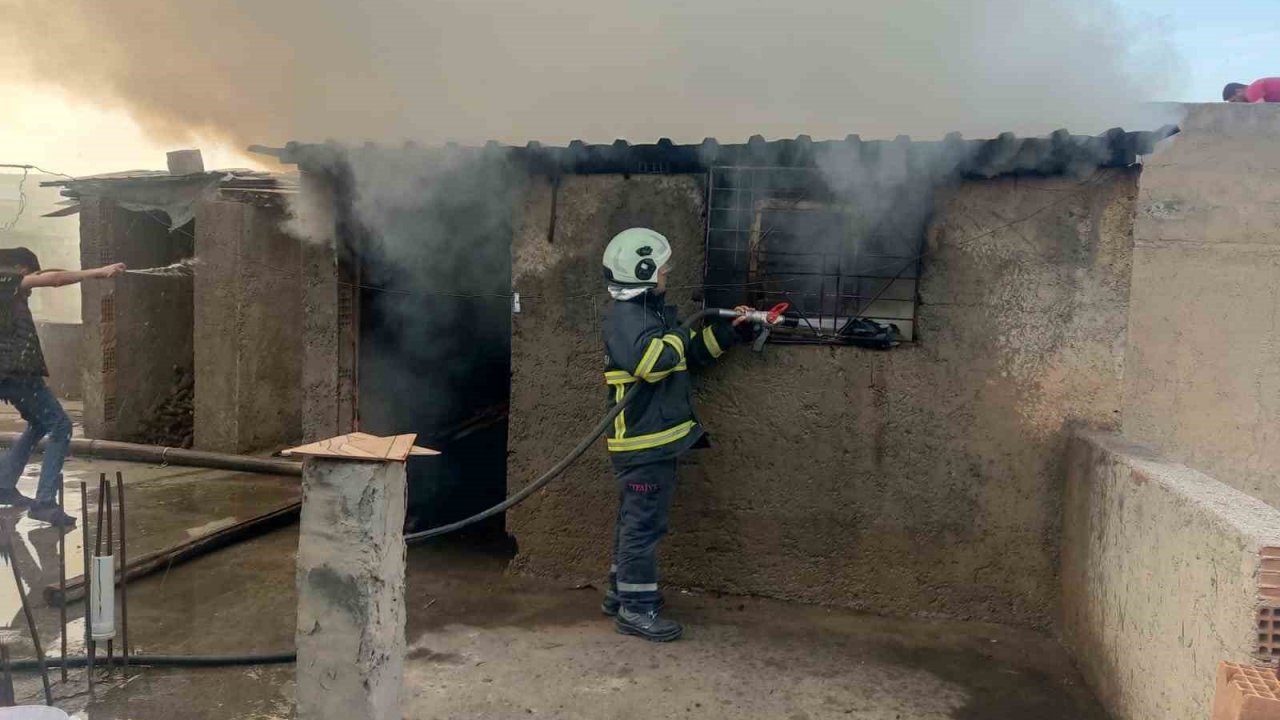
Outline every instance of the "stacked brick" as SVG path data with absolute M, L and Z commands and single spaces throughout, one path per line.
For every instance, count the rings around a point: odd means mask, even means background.
M 1222 662 L 1218 672 L 1212 720 L 1280 720 L 1280 684 L 1274 668 L 1253 666 L 1226 662 Z

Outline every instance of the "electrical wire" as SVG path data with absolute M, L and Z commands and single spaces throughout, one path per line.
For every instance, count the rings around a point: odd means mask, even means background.
M 74 176 L 59 172 L 44 169 L 35 165 L 29 165 L 28 167 L 37 171 L 43 174 L 63 177 L 72 180 L 76 180 L 78 179 Z
M 25 185 L 30 171 L 35 170 L 43 174 L 59 176 L 74 180 L 74 176 L 47 170 L 32 164 L 20 164 L 2 163 L 0 168 L 21 169 L 22 175 L 18 185 L 18 208 L 13 218 L 0 227 L 0 233 L 7 233 L 13 230 L 25 212 L 28 199 L 25 193 Z
M 22 166 L 22 176 L 18 183 L 18 206 L 15 214 L 13 218 L 0 227 L 0 233 L 7 233 L 12 231 L 22 217 L 26 208 L 27 202 L 27 197 L 25 193 L 25 185 L 29 171 L 26 166 Z M 14 167 L 12 166 L 2 166 L 5 167 Z
M 0 168 L 21 169 L 25 171 L 34 170 L 43 174 L 63 177 L 72 180 L 78 179 L 74 176 L 54 171 L 44 169 L 39 166 L 31 164 L 0 163 Z

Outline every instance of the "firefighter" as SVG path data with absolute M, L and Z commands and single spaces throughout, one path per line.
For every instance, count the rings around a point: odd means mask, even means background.
M 603 255 L 604 274 L 613 303 L 603 324 L 607 401 L 612 408 L 633 384 L 641 384 L 639 395 L 618 415 L 607 435 L 607 447 L 619 487 L 620 500 L 615 525 L 613 560 L 602 611 L 613 618 L 617 632 L 659 642 L 674 641 L 682 632 L 682 625 L 661 615 L 663 600 L 657 586 L 657 543 L 667 532 L 669 510 L 676 482 L 677 457 L 689 449 L 709 444 L 693 410 L 690 369 L 709 365 L 740 340 L 738 327 L 746 318 L 708 324 L 699 331 L 681 330 L 674 308 L 663 303 L 673 253 L 666 237 L 650 229 L 632 228 L 613 236 Z M 739 313 L 751 309 L 740 305 Z

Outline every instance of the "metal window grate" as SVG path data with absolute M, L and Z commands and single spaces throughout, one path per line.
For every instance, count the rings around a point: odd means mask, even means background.
M 763 309 L 785 300 L 804 318 L 800 330 L 774 336 L 778 342 L 847 344 L 853 321 L 861 317 L 897 327 L 901 341 L 914 340 L 919 262 L 923 233 L 898 228 L 852 200 L 832 193 L 819 170 L 808 168 L 762 167 L 713 167 L 709 174 L 705 276 L 706 303 L 710 306 L 730 307 L 743 302 Z

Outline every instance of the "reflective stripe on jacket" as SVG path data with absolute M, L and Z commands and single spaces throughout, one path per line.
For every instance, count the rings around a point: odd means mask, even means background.
M 680 330 L 674 307 L 663 305 L 662 299 L 647 292 L 631 300 L 614 301 L 603 323 L 603 335 L 606 351 L 605 382 L 608 388 L 607 401 L 611 409 L 635 383 L 641 385 L 639 396 L 618 416 L 607 433 L 607 446 L 616 465 L 649 462 L 678 454 L 692 446 L 703 434 L 692 406 L 692 386 L 688 370 L 709 365 L 737 340 L 737 332 L 727 323 L 714 323 L 697 330 Z

